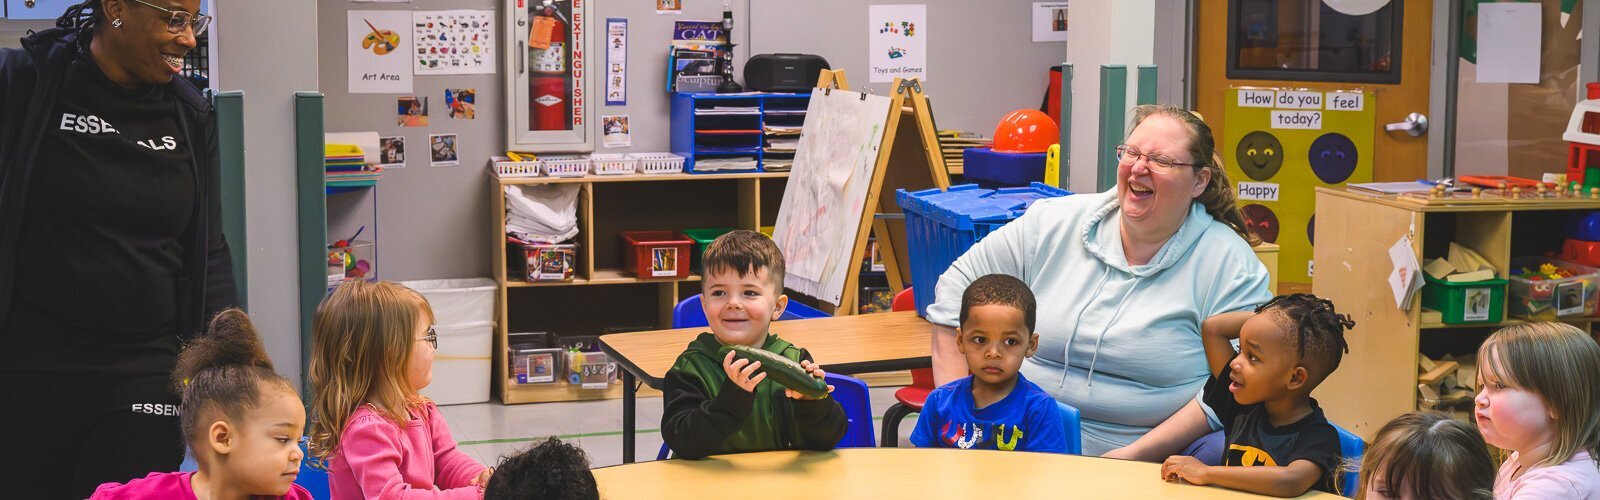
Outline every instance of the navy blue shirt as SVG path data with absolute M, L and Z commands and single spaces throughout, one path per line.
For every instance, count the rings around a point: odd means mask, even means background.
M 1295 422 L 1279 427 L 1272 425 L 1263 403 L 1244 405 L 1238 403 L 1229 389 L 1232 368 L 1226 364 L 1221 373 L 1209 378 L 1203 394 L 1203 402 L 1212 409 L 1224 425 L 1227 448 L 1223 466 L 1287 466 L 1298 460 L 1306 460 L 1320 468 L 1324 474 L 1312 488 L 1321 492 L 1337 493 L 1336 478 L 1342 455 L 1338 432 L 1328 420 L 1314 398 L 1309 399 L 1313 412 Z
M 975 408 L 971 376 L 957 380 L 936 389 L 929 394 L 911 436 L 911 442 L 917 447 L 930 447 L 1067 453 L 1064 425 L 1056 400 L 1019 373 L 1017 382 L 1009 395 L 983 409 Z

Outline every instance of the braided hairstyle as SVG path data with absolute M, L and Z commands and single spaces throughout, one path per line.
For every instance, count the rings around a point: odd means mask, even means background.
M 55 25 L 59 28 L 92 28 L 98 24 L 102 15 L 101 0 L 86 0 L 80 3 L 68 7 L 61 16 L 57 18 Z
M 1257 307 L 1256 314 L 1272 311 L 1279 315 L 1280 325 L 1293 334 L 1297 343 L 1297 359 L 1302 362 L 1310 360 L 1309 366 L 1314 366 L 1313 379 L 1319 381 L 1338 367 L 1344 353 L 1348 353 L 1348 345 L 1344 337 L 1344 330 L 1354 328 L 1355 322 L 1347 315 L 1337 313 L 1332 302 L 1309 293 L 1297 293 L 1285 295 L 1280 295 Z

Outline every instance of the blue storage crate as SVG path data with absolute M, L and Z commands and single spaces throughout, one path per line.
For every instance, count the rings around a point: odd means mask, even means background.
M 909 243 L 910 273 L 912 288 L 920 291 L 914 294 L 918 314 L 925 317 L 928 306 L 935 301 L 935 290 L 939 278 L 955 260 L 988 234 L 1022 215 L 1033 202 L 1041 199 L 1072 195 L 1069 191 L 1033 181 L 1028 187 L 986 189 L 972 184 L 953 186 L 944 192 L 937 188 L 912 192 L 897 189 L 896 200 L 905 213 L 907 236 Z

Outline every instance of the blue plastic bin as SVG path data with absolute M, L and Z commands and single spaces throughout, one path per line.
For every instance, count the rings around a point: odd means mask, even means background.
M 1033 181 L 1028 187 L 985 189 L 973 184 L 953 186 L 947 191 L 932 189 L 910 192 L 903 189 L 897 190 L 896 201 L 905 213 L 910 262 L 912 289 L 929 291 L 914 294 L 918 315 L 926 316 L 926 308 L 934 302 L 937 280 L 955 260 L 992 231 L 1021 216 L 1033 202 L 1042 199 L 1072 195 L 1069 191 Z

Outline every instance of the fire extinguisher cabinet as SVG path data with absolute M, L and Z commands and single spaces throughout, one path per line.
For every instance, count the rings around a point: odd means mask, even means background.
M 594 119 L 590 98 L 595 78 L 591 73 L 590 52 L 592 26 L 586 6 L 594 0 L 505 0 L 506 40 L 512 45 L 504 51 L 508 110 L 508 150 L 535 152 L 588 152 L 594 150 L 594 138 L 590 131 L 590 124 Z

